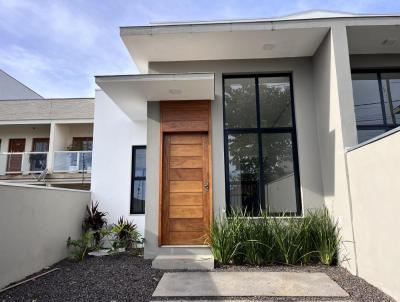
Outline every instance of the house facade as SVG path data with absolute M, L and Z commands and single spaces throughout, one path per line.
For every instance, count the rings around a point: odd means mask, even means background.
M 121 37 L 142 75 L 96 76 L 96 82 L 101 89 L 96 91 L 92 199 L 98 200 L 114 220 L 123 215 L 134 220 L 145 237 L 145 258 L 153 258 L 161 254 L 192 253 L 205 248 L 201 238 L 213 217 L 228 214 L 231 208 L 245 209 L 257 217 L 262 210 L 274 215 L 302 216 L 308 211 L 326 206 L 339 221 L 345 246 L 342 253 L 348 260 L 345 264 L 353 273 L 357 270 L 351 199 L 347 168 L 346 151 L 397 127 L 400 120 L 400 17 L 388 15 L 357 15 L 326 12 L 307 12 L 275 19 L 176 23 L 121 28 Z
M 45 99 L 1 70 L 0 75 L 1 98 L 0 103 L 0 181 L 18 183 L 90 190 L 93 132 L 94 99 L 87 98 L 71 99 Z

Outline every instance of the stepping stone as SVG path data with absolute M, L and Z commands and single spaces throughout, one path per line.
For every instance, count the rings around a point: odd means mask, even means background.
M 305 273 L 283 272 L 181 272 L 179 273 L 165 273 L 152 296 L 155 297 L 248 297 L 252 296 L 273 297 L 348 297 L 348 294 L 336 283 L 324 273 Z

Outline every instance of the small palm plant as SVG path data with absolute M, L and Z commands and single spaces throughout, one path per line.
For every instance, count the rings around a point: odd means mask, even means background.
M 130 249 L 134 248 L 135 244 L 139 241 L 141 236 L 137 229 L 136 225 L 131 221 L 125 219 L 121 216 L 118 220 L 116 225 L 115 223 L 112 228 L 112 232 L 115 236 L 113 244 L 113 248 L 116 249 L 123 248 Z
M 93 233 L 94 238 L 96 246 L 99 246 L 101 241 L 102 236 L 101 235 L 101 231 L 103 228 L 107 223 L 106 217 L 106 213 L 99 210 L 99 204 L 97 201 L 95 202 L 92 201 L 91 204 L 86 206 L 86 216 L 83 223 L 83 229 L 85 232 L 90 231 L 94 232 Z

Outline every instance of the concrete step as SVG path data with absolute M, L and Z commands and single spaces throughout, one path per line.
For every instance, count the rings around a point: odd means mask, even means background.
M 156 269 L 169 270 L 195 270 L 208 271 L 214 269 L 214 257 L 210 254 L 194 254 L 184 255 L 160 255 L 155 258 L 152 262 L 152 267 Z
M 157 253 L 159 254 L 157 255 L 212 255 L 211 251 L 209 247 L 210 246 L 200 245 L 165 245 L 161 246 Z

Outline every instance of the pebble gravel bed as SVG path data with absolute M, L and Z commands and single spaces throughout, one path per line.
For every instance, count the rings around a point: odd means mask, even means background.
M 54 302 L 77 301 L 106 301 L 110 302 L 131 301 L 150 301 L 151 296 L 163 274 L 162 272 L 151 268 L 151 260 L 145 260 L 141 257 L 136 256 L 128 253 L 102 257 L 89 257 L 82 262 L 74 262 L 66 259 L 52 266 L 60 269 L 49 274 L 9 290 L 0 294 L 0 302 L 17 301 L 42 302 L 49 301 Z
M 60 269 L 47 275 L 21 285 L 0 294 L 0 302 L 17 301 L 42 302 L 49 301 L 55 302 L 68 301 L 107 301 L 111 302 L 128 301 L 152 301 L 151 296 L 164 272 L 151 268 L 151 260 L 145 260 L 140 256 L 127 253 L 122 253 L 117 255 L 102 257 L 89 257 L 82 262 L 74 262 L 66 259 L 50 267 Z M 352 275 L 342 267 L 329 267 L 316 265 L 300 267 L 280 266 L 250 267 L 246 266 L 229 266 L 217 267 L 214 271 L 267 271 L 314 272 L 324 272 L 349 293 L 350 297 L 342 300 L 358 302 L 394 302 L 396 301 L 362 279 Z M 304 298 L 261 297 L 248 298 L 243 298 L 247 300 L 290 301 L 304 301 Z M 320 301 L 339 300 L 326 298 L 327 299 L 307 298 L 308 301 L 315 300 Z M 206 297 L 198 297 L 197 300 L 207 300 Z M 175 300 L 173 299 L 158 299 L 162 300 Z

